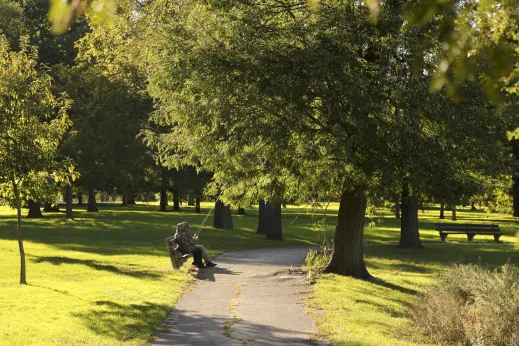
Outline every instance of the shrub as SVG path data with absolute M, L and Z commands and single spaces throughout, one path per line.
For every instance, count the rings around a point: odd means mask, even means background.
M 323 245 L 319 250 L 313 251 L 312 250 L 308 252 L 303 265 L 303 269 L 307 272 L 305 280 L 309 283 L 314 283 L 318 275 L 323 272 L 323 271 L 328 264 L 331 258 L 332 250 L 333 249 L 331 245 Z
M 519 345 L 519 271 L 517 267 L 507 264 L 496 270 L 492 270 L 479 265 L 471 264 L 469 265 L 459 265 L 450 270 L 440 282 L 421 297 L 412 312 L 412 319 L 415 326 L 422 335 L 429 338 L 434 342 L 462 345 Z

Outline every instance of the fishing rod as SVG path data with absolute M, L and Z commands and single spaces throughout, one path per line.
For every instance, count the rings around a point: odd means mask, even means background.
M 198 238 L 198 237 L 200 233 L 202 228 L 213 210 L 215 206 L 214 204 L 213 206 L 210 210 L 205 217 L 203 221 L 200 225 L 197 231 L 195 232 L 194 237 Z M 220 197 L 223 193 L 223 190 L 218 196 L 215 203 L 215 205 L 217 201 L 218 202 Z

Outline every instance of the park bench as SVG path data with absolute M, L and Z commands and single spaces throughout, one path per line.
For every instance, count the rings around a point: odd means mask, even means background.
M 165 239 L 168 250 L 173 268 L 176 269 L 180 268 L 183 263 L 189 258 L 192 257 L 192 253 L 183 254 L 179 251 L 178 246 L 178 244 L 174 236 L 172 236 Z
M 450 234 L 466 234 L 469 242 L 471 242 L 476 234 L 486 234 L 493 235 L 496 242 L 498 242 L 500 237 L 502 234 L 500 231 L 499 226 L 495 224 L 469 224 L 447 223 L 435 223 L 436 229 L 439 233 L 442 241 L 444 243 L 449 233 Z

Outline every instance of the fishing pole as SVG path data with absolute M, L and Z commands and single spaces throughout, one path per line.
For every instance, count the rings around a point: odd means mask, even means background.
M 200 225 L 197 231 L 195 232 L 194 237 L 198 238 L 198 237 L 200 233 L 202 228 L 207 220 L 209 216 L 213 210 L 215 205 L 213 205 L 213 206 L 210 210 L 205 217 L 203 221 Z M 223 192 L 222 190 L 218 196 L 215 203 L 216 205 L 216 201 L 217 203 L 219 199 Z

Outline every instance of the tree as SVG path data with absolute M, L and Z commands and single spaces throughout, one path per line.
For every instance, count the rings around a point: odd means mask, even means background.
M 2 194 L 17 211 L 17 234 L 21 261 L 20 278 L 20 284 L 26 284 L 25 254 L 23 244 L 21 211 L 22 201 L 29 199 L 38 199 L 38 186 L 50 179 L 58 180 L 68 172 L 68 165 L 58 165 L 55 159 L 56 152 L 63 136 L 70 125 L 66 111 L 70 103 L 66 95 L 54 96 L 52 92 L 52 81 L 48 74 L 37 71 L 37 49 L 29 47 L 27 38 L 22 39 L 20 52 L 9 52 L 9 43 L 3 34 L 0 39 L 0 190 Z
M 154 164 L 147 152 L 146 145 L 138 137 L 142 127 L 146 124 L 152 102 L 144 91 L 144 78 L 131 58 L 130 49 L 132 42 L 131 23 L 124 13 L 110 27 L 100 26 L 93 26 L 91 31 L 75 44 L 79 53 L 72 68 L 62 68 L 59 72 L 59 77 L 75 101 L 70 113 L 71 117 L 74 122 L 73 130 L 67 140 L 63 153 L 74 158 L 77 163 L 77 168 L 81 173 L 81 180 L 77 182 L 89 190 L 89 211 L 98 211 L 95 202 L 95 190 L 116 191 L 123 196 L 125 200 L 131 202 L 139 191 L 139 184 L 144 184 L 144 177 L 148 168 Z
M 233 226 L 231 212 L 229 205 L 225 205 L 222 201 L 218 200 L 215 203 L 215 211 L 213 227 L 219 229 L 223 229 L 232 230 Z
M 403 188 L 407 207 L 402 218 L 403 225 L 408 224 L 409 231 L 402 234 L 401 246 L 421 247 L 418 230 L 418 200 L 422 186 L 434 172 L 434 162 L 443 146 L 452 150 L 467 141 L 477 148 L 487 139 L 478 136 L 481 132 L 491 130 L 492 138 L 487 142 L 495 144 L 506 122 L 493 112 L 456 113 L 454 103 L 445 93 L 429 94 L 431 71 L 437 68 L 430 58 L 416 53 L 424 32 L 403 32 L 403 16 L 412 1 L 384 1 L 374 26 L 369 10 L 360 1 L 326 2 L 312 9 L 306 2 L 289 2 L 280 7 L 278 1 L 220 2 L 206 5 L 160 1 L 152 3 L 148 19 L 143 60 L 149 68 L 149 92 L 158 102 L 153 118 L 171 125 L 171 141 L 163 141 L 163 145 L 175 149 L 173 154 L 188 162 L 196 162 L 214 173 L 214 182 L 222 188 L 224 201 L 233 202 L 239 191 L 246 191 L 246 198 L 274 203 L 289 197 L 308 199 L 316 194 L 323 198 L 341 198 L 332 259 L 326 271 L 363 278 L 371 278 L 363 259 L 362 246 L 367 197 L 391 197 Z M 414 60 L 421 58 L 423 68 L 418 72 L 410 68 Z
M 0 0 L 0 34 L 4 35 L 10 43 L 11 48 L 13 49 L 17 48 L 19 39 L 22 33 L 23 29 L 23 21 L 22 23 L 23 10 L 19 4 L 13 1 L 7 0 Z

